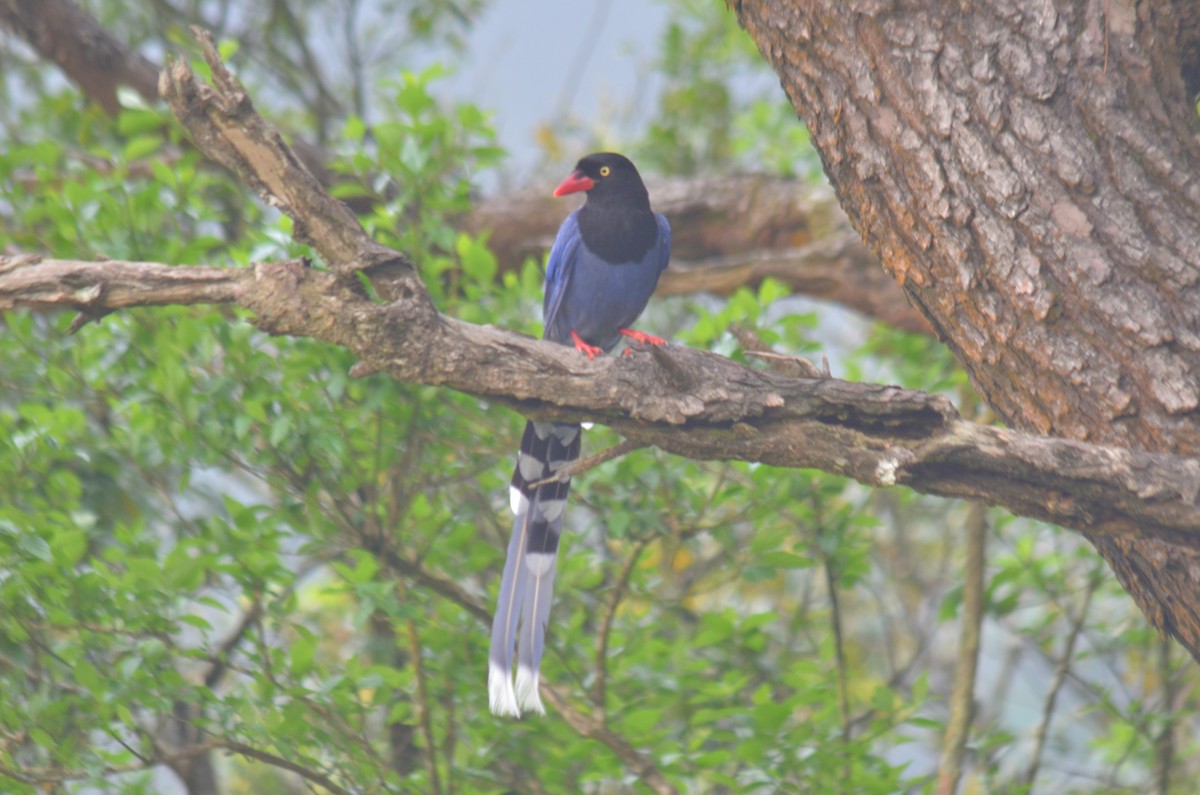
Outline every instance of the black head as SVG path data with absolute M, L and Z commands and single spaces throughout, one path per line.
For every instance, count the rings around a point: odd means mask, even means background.
M 555 197 L 586 190 L 589 205 L 621 205 L 630 209 L 649 209 L 648 193 L 636 168 L 630 160 L 620 154 L 604 152 L 587 155 L 578 162 L 573 173 L 562 182 L 554 193 Z

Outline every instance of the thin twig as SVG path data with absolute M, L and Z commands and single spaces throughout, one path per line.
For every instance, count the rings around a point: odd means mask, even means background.
M 589 470 L 609 461 L 620 457 L 645 446 L 644 444 L 625 439 L 617 444 L 590 456 L 578 459 L 570 464 L 559 469 L 555 474 L 530 484 L 528 488 L 534 489 L 547 484 L 561 481 Z
M 411 661 L 416 682 L 418 718 L 420 723 L 425 745 L 425 755 L 430 781 L 431 791 L 436 795 L 440 795 L 441 791 L 437 761 L 437 746 L 434 737 L 426 676 L 422 660 L 423 653 L 417 628 L 414 620 L 410 619 L 406 622 L 409 639 Z
M 830 603 L 830 619 L 835 651 L 839 719 L 841 724 L 841 736 L 843 760 L 845 768 L 841 784 L 848 785 L 850 778 L 850 762 L 849 745 L 851 737 L 851 720 L 848 690 L 848 676 L 844 645 L 840 604 L 838 596 L 838 578 L 834 562 L 831 556 L 822 553 L 822 562 L 826 580 L 827 592 Z
M 156 753 L 153 758 L 141 759 L 135 763 L 105 766 L 99 773 L 108 776 L 141 771 L 159 764 L 173 765 L 218 750 L 224 750 L 289 771 L 335 795 L 351 795 L 350 791 L 339 786 L 324 774 L 269 752 L 226 738 L 220 738 L 168 753 Z M 0 766 L 0 776 L 25 783 L 50 785 L 93 777 L 97 774 L 96 770 L 68 770 L 56 768 L 26 768 L 18 769 Z
M 737 325 L 731 325 L 728 330 L 737 340 L 745 355 L 762 359 L 774 370 L 790 377 L 813 378 L 830 378 L 828 361 L 823 358 L 823 368 L 818 367 L 808 360 L 802 357 L 778 353 L 774 351 L 751 330 Z
M 492 613 L 480 600 L 471 595 L 456 581 L 448 579 L 427 569 L 418 562 L 410 561 L 393 550 L 387 549 L 380 553 L 389 566 L 397 571 L 449 599 L 490 627 L 492 620 Z
M 646 536 L 638 541 L 634 549 L 623 565 L 612 593 L 599 629 L 596 647 L 595 663 L 596 675 L 591 698 L 599 713 L 599 721 L 606 726 L 606 693 L 608 642 L 616 611 L 625 593 L 634 568 L 653 536 Z
M 237 741 L 228 739 L 222 739 L 210 744 L 269 765 L 295 773 L 310 783 L 315 784 L 327 790 L 335 795 L 351 795 L 350 791 L 336 784 L 325 774 L 305 767 L 283 757 L 253 747 Z
M 600 742 L 611 750 L 640 777 L 644 784 L 657 795 L 678 795 L 679 791 L 666 778 L 649 757 L 634 748 L 625 738 L 609 729 L 594 717 L 574 709 L 563 695 L 552 685 L 542 681 L 540 688 L 542 696 L 576 732 L 583 736 Z
M 1175 747 L 1174 738 L 1176 723 L 1175 712 L 1179 681 L 1177 672 L 1172 667 L 1170 654 L 1174 641 L 1169 637 L 1164 636 L 1159 639 L 1158 673 L 1163 693 L 1163 703 L 1160 713 L 1164 718 L 1162 726 L 1154 742 L 1154 778 L 1156 795 L 1167 795 L 1170 791 L 1171 774 Z
M 1043 708 L 1042 717 L 1035 732 L 1033 752 L 1023 778 L 1025 792 L 1032 792 L 1039 768 L 1050 724 L 1055 710 L 1057 699 L 1069 673 L 1074 654 L 1076 642 L 1087 617 L 1092 599 L 1103 578 L 1094 572 L 1090 577 L 1079 612 L 1072 624 L 1063 652 L 1055 668 L 1054 677 Z
M 223 742 L 215 741 L 199 745 L 192 746 L 177 752 L 156 754 L 153 759 L 145 760 L 139 754 L 139 761 L 121 765 L 108 765 L 98 770 L 73 770 L 51 767 L 33 767 L 11 768 L 0 764 L 0 777 L 35 785 L 56 785 L 64 782 L 94 777 L 98 774 L 106 777 L 142 771 L 156 764 L 171 764 L 188 760 L 225 746 Z
M 247 633 L 252 625 L 259 620 L 264 606 L 261 596 L 255 596 L 250 607 L 244 614 L 240 622 L 219 646 L 217 650 L 210 656 L 212 664 L 204 679 L 205 688 L 216 689 L 228 668 L 227 665 L 229 656 L 240 643 Z
M 979 503 L 972 503 L 968 506 L 965 524 L 966 556 L 963 585 L 961 629 L 954 683 L 939 767 L 937 791 L 938 795 L 954 795 L 962 773 L 962 765 L 974 715 L 974 697 L 983 613 L 985 576 L 986 542 L 988 527 L 985 507 Z

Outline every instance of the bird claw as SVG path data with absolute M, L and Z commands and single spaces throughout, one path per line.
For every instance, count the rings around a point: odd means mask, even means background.
M 596 356 L 603 352 L 601 348 L 588 344 L 578 335 L 576 331 L 572 330 L 570 334 L 576 349 L 584 353 L 590 360 L 594 360 Z
M 661 346 L 667 344 L 665 339 L 636 330 L 632 329 L 623 328 L 618 330 L 620 334 L 631 338 L 639 342 L 656 346 Z

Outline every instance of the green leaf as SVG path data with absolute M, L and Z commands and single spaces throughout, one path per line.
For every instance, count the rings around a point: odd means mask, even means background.
M 87 551 L 89 542 L 87 530 L 78 529 L 66 529 L 56 534 L 53 550 L 53 555 L 56 563 L 61 566 L 68 567 L 73 567 L 82 559 Z
M 293 675 L 298 676 L 305 676 L 312 668 L 318 642 L 317 636 L 302 628 L 297 627 L 297 636 L 292 642 L 290 648 L 290 662 Z
M 272 447 L 278 448 L 290 435 L 292 428 L 292 422 L 291 417 L 287 414 L 281 414 L 271 422 L 269 436 L 269 441 Z
M 127 161 L 132 161 L 142 158 L 159 150 L 162 145 L 162 139 L 160 135 L 146 135 L 133 138 L 127 143 L 123 151 L 123 158 Z
M 357 115 L 351 114 L 347 119 L 343 131 L 343 137 L 351 141 L 362 141 L 366 132 L 366 126 L 363 120 Z
M 184 614 L 179 617 L 179 621 L 203 630 L 211 630 L 212 628 L 211 624 L 206 620 L 198 615 L 190 614 Z
M 636 734 L 643 734 L 661 722 L 663 714 L 661 708 L 651 708 L 647 707 L 633 710 L 621 716 L 620 723 L 624 731 Z
M 228 62 L 236 55 L 240 48 L 240 44 L 238 40 L 234 38 L 223 38 L 218 44 L 218 51 L 222 60 Z
M 20 537 L 18 541 L 18 548 L 27 555 L 42 561 L 47 562 L 51 561 L 53 557 L 50 546 L 47 541 L 39 536 L 28 534 Z
M 148 135 L 152 133 L 157 133 L 161 134 L 161 130 L 165 123 L 164 117 L 158 112 L 150 109 L 133 109 L 127 108 L 121 111 L 117 119 L 117 130 L 124 137 L 128 138 Z
M 58 744 L 46 731 L 41 728 L 33 725 L 26 730 L 30 738 L 41 747 L 48 750 L 55 750 Z

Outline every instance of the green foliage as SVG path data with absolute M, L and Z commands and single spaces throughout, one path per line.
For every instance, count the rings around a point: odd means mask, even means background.
M 822 178 L 819 161 L 808 143 L 808 135 L 779 87 L 777 77 L 762 60 L 750 38 L 738 26 L 733 13 L 714 13 L 713 4 L 699 0 L 668 0 L 672 15 L 660 43 L 656 66 L 665 82 L 659 101 L 659 110 L 636 150 L 638 161 L 669 173 L 688 174 L 740 169 L 800 176 L 814 181 Z
M 659 451 L 639 450 L 575 479 L 543 674 L 575 715 L 604 728 L 589 736 L 554 708 L 546 718 L 509 723 L 489 716 L 483 687 L 489 613 L 510 528 L 504 498 L 522 418 L 476 398 L 376 377 L 350 379 L 350 354 L 309 340 L 265 337 L 240 313 L 203 307 L 114 313 L 69 336 L 69 316 L 19 311 L 0 315 L 0 697 L 0 791 L 161 792 L 145 768 L 195 744 L 231 751 L 195 757 L 218 765 L 222 792 L 300 792 L 296 768 L 355 793 L 434 792 L 433 769 L 444 792 L 645 792 L 619 748 L 633 749 L 682 792 L 931 792 L 961 604 L 963 507 L 894 490 L 875 493 L 818 472 L 675 458 Z M 1057 718 L 1046 729 L 1057 759 L 1088 768 L 1068 792 L 1144 790 L 1169 725 L 1177 741 L 1176 792 L 1189 792 L 1197 749 L 1193 669 L 1158 642 L 1096 557 L 1071 535 L 994 514 L 986 596 L 984 667 L 968 788 L 1016 793 L 1057 666 L 1069 666 Z M 137 108 L 110 122 L 69 92 L 43 91 L 32 101 L 0 109 L 9 134 L 0 155 L 0 247 L 78 258 L 115 257 L 232 266 L 310 252 L 290 240 L 290 226 L 188 150 L 161 111 Z M 342 198 L 371 200 L 361 220 L 379 240 L 409 252 L 441 310 L 463 319 L 536 333 L 540 270 L 535 264 L 502 272 L 483 237 L 461 233 L 455 219 L 471 205 L 471 177 L 501 159 L 485 109 L 439 102 L 437 67 L 389 83 L 391 117 L 338 116 Z M 815 162 L 784 105 L 729 83 L 754 57 L 745 37 L 706 4 L 683 2 L 664 48 L 668 112 L 651 134 L 644 153 L 674 171 L 749 165 L 806 174 Z M 817 316 L 798 313 L 782 285 L 769 280 L 720 302 L 673 302 L 684 321 L 678 340 L 744 358 L 728 329 L 739 324 L 784 354 L 811 352 Z M 936 342 L 878 328 L 847 366 L 852 376 L 884 374 L 907 385 L 965 395 L 965 376 Z M 589 453 L 618 441 L 601 426 L 586 435 Z

